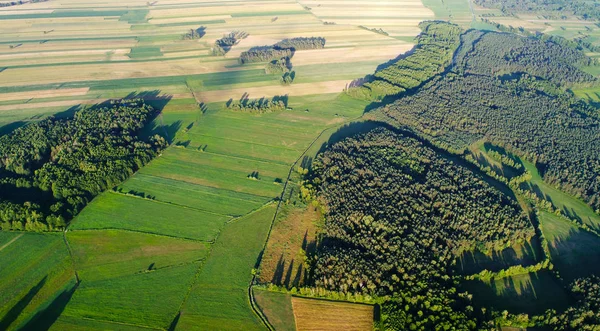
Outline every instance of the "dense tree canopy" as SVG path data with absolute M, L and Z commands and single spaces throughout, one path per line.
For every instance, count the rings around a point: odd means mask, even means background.
M 406 331 L 412 324 L 419 329 L 429 329 L 436 325 L 451 325 L 465 329 L 473 329 L 467 297 L 457 292 L 449 275 L 456 256 L 461 251 L 477 247 L 483 250 L 505 247 L 510 243 L 525 241 L 534 235 L 533 228 L 516 202 L 490 185 L 485 178 L 428 146 L 416 138 L 381 128 L 368 133 L 346 139 L 330 147 L 315 162 L 313 184 L 318 185 L 318 195 L 326 207 L 326 222 L 323 232 L 322 244 L 317 253 L 314 274 L 314 285 L 330 290 L 390 297 L 396 298 L 386 304 L 401 309 L 389 308 L 389 328 Z
M 0 228 L 5 229 L 47 230 L 64 226 L 66 221 L 80 211 L 88 201 L 98 194 L 122 181 L 153 158 L 167 144 L 161 136 L 154 136 L 145 142 L 137 137 L 139 131 L 155 113 L 152 107 L 144 104 L 142 100 L 122 100 L 107 106 L 99 106 L 77 111 L 72 119 L 62 119 L 50 118 L 37 123 L 30 124 L 0 138 L 0 185 L 2 189 L 0 195 Z
M 594 1 L 576 0 L 474 0 L 475 4 L 489 8 L 496 8 L 502 10 L 505 14 L 530 13 L 543 14 L 547 16 L 554 17 L 565 18 L 569 15 L 576 15 L 586 19 L 596 19 L 600 18 L 600 4 Z
M 447 74 L 439 76 L 412 95 L 404 97 L 380 110 L 398 125 L 406 126 L 452 149 L 459 150 L 482 138 L 535 162 L 547 181 L 556 185 L 570 193 L 583 198 L 595 209 L 600 209 L 600 121 L 597 110 L 575 99 L 564 90 L 564 85 L 595 83 L 595 78 L 577 69 L 578 65 L 586 64 L 588 60 L 578 51 L 540 40 L 498 33 L 471 31 L 462 36 L 463 43 L 456 53 L 454 64 Z

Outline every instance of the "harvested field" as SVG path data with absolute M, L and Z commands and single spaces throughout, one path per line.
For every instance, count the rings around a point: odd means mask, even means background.
M 369 331 L 373 330 L 373 306 L 361 304 L 356 304 L 350 303 L 292 297 L 292 303 L 296 324 L 297 330 L 308 331 L 312 330 L 319 331 L 335 331 L 339 330 L 354 331 Z

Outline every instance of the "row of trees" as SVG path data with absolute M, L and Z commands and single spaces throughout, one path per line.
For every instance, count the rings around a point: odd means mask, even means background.
M 0 3 L 0 8 L 3 7 L 7 7 L 21 5 L 29 3 L 36 3 L 50 1 L 48 0 L 20 0 L 18 1 L 4 2 Z
M 314 172 L 307 187 L 317 187 L 317 194 L 326 211 L 326 220 L 313 268 L 314 286 L 331 291 L 392 298 L 383 305 L 386 328 L 393 330 L 407 330 L 412 328 L 428 330 L 443 325 L 460 329 L 474 329 L 478 325 L 468 295 L 457 290 L 451 276 L 456 257 L 461 251 L 479 248 L 483 251 L 504 248 L 510 243 L 523 242 L 535 234 L 526 216 L 515 201 L 492 187 L 484 178 L 409 135 L 379 128 L 370 132 L 346 139 L 332 146 L 317 158 L 313 166 Z
M 417 46 L 409 55 L 386 65 L 382 68 L 376 71 L 374 75 L 368 76 L 358 84 L 347 89 L 346 93 L 356 98 L 377 101 L 382 100 L 385 96 L 395 95 L 417 87 L 427 80 L 440 73 L 451 63 L 453 54 L 460 42 L 460 35 L 462 31 L 459 26 L 450 23 L 429 21 L 420 23 L 421 33 L 417 38 Z
M 596 210 L 600 210 L 600 122 L 597 110 L 586 104 L 573 98 L 571 94 L 564 91 L 564 87 L 574 83 L 595 83 L 595 79 L 577 69 L 577 65 L 587 62 L 573 50 L 547 42 L 505 34 L 473 31 L 462 37 L 464 43 L 458 51 L 452 72 L 438 77 L 415 93 L 381 109 L 395 124 L 408 126 L 439 144 L 454 150 L 461 150 L 476 141 L 485 137 L 488 141 L 535 163 L 546 181 L 586 201 Z
M 273 45 L 274 49 L 282 49 L 301 50 L 316 49 L 320 49 L 324 48 L 326 43 L 326 39 L 322 37 L 299 37 L 295 38 L 285 39 Z
M 63 227 L 67 221 L 79 212 L 92 198 L 103 191 L 116 185 L 152 159 L 158 152 L 166 146 L 166 141 L 161 136 L 155 136 L 145 140 L 138 138 L 138 133 L 155 113 L 154 109 L 140 100 L 121 100 L 108 105 L 93 107 L 76 112 L 73 118 L 67 119 L 50 118 L 18 129 L 10 134 L 0 137 L 0 181 L 0 228 L 4 230 L 10 229 L 27 230 L 49 230 Z
M 252 99 L 246 98 L 248 97 L 244 97 L 239 101 L 230 99 L 226 104 L 226 107 L 231 110 L 236 111 L 246 112 L 253 113 L 267 113 L 281 111 L 288 109 L 285 100 L 284 102 L 285 97 L 274 97 L 272 100 L 268 98 Z

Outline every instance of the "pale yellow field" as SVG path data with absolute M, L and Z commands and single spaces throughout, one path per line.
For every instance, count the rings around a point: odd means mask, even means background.
M 0 101 L 25 100 L 36 98 L 64 97 L 69 96 L 79 96 L 87 94 L 90 88 L 74 88 L 72 89 L 66 89 L 44 90 L 22 92 L 4 93 L 0 93 Z
M 292 303 L 296 324 L 297 331 L 336 331 L 340 330 L 349 331 L 369 331 L 373 330 L 373 306 L 367 305 L 338 302 L 292 297 Z

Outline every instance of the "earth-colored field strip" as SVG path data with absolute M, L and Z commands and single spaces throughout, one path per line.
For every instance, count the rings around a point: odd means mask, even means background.
M 201 260 L 205 258 L 208 253 L 209 244 L 196 241 L 180 239 L 156 235 L 116 230 L 97 230 L 93 231 L 70 231 L 67 237 L 73 249 L 74 262 L 81 279 L 85 282 L 118 277 L 123 275 L 141 273 Z
M 26 322 L 41 306 L 74 277 L 72 266 L 66 247 L 60 234 L 37 234 L 33 233 L 19 234 L 6 234 L 2 233 L 1 238 L 8 243 L 0 253 L 0 280 L 0 326 L 1 330 L 13 329 L 20 324 Z
M 120 229 L 166 235 L 170 236 L 208 241 L 214 240 L 223 224 L 228 220 L 228 216 L 210 213 L 199 210 L 147 199 L 110 192 L 107 192 L 98 197 L 81 212 L 74 222 L 71 228 L 75 230 L 94 229 Z
M 373 306 L 369 305 L 340 302 L 293 297 L 291 298 L 296 324 L 297 330 L 304 330 L 308 331 L 313 330 L 326 331 L 330 330 L 367 331 L 373 330 L 374 315 L 373 314 Z
M 259 308 L 270 324 L 278 331 L 295 331 L 296 329 L 295 321 L 291 299 L 291 294 L 274 292 L 253 288 L 253 295 Z
M 36 98 L 62 97 L 69 96 L 79 96 L 87 94 L 90 88 L 76 88 L 74 89 L 63 89 L 34 91 L 20 92 L 8 93 L 4 93 L 0 94 L 0 101 L 20 100 L 24 100 Z
M 214 246 L 210 255 L 199 276 L 183 309 L 177 326 L 178 330 L 261 330 L 265 328 L 250 307 L 248 292 L 248 286 L 252 277 L 251 273 L 265 241 L 276 208 L 276 204 L 270 204 L 259 210 L 226 225 Z
M 542 211 L 539 216 L 542 231 L 549 243 L 552 262 L 558 270 L 563 278 L 568 282 L 581 277 L 585 277 L 591 274 L 600 272 L 600 237 L 580 229 L 567 220 L 553 214 Z

